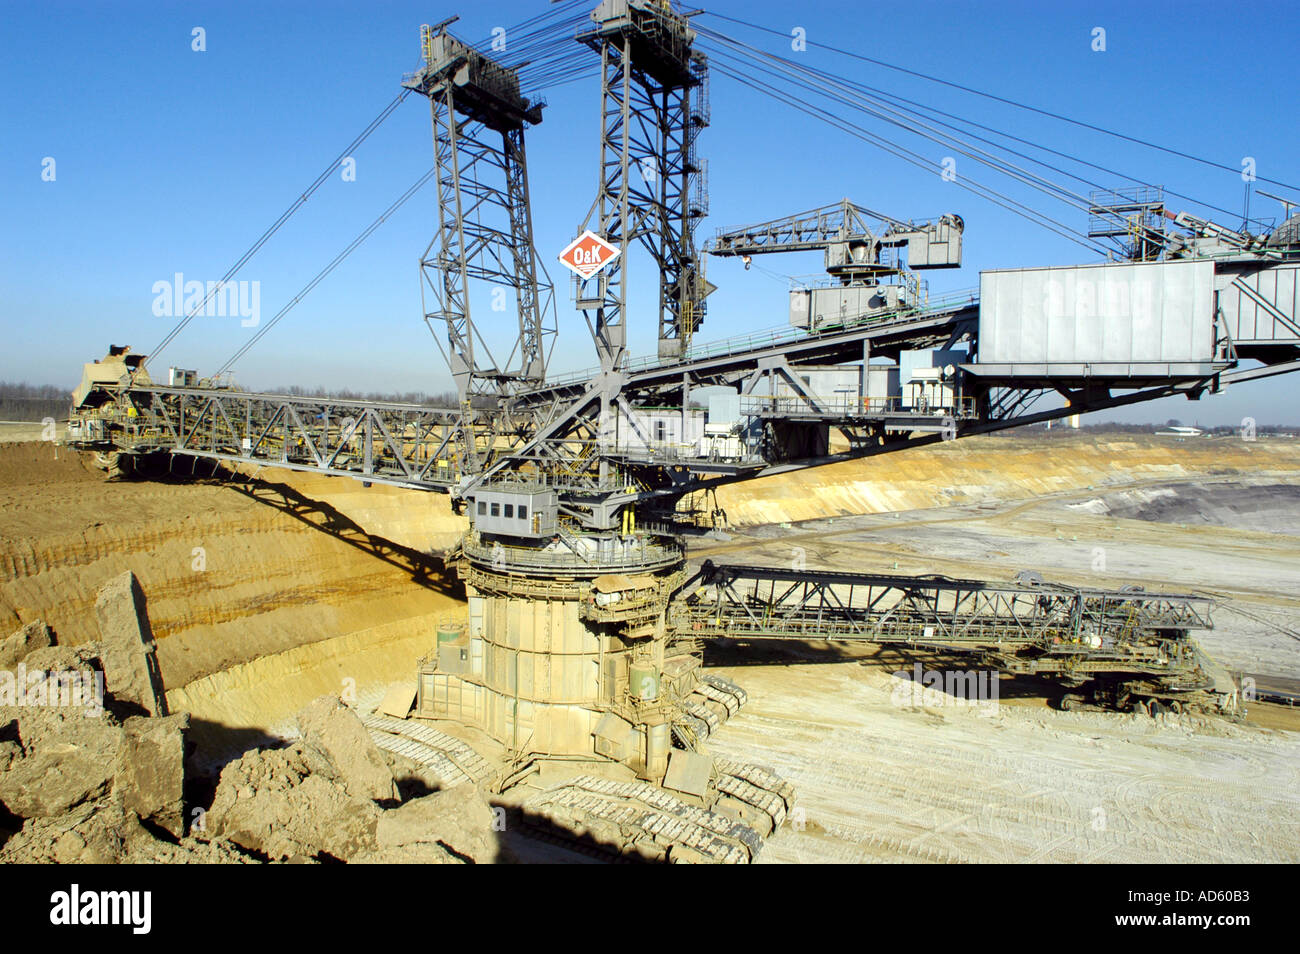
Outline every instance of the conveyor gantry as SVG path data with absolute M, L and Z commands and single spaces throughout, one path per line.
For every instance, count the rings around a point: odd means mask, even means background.
M 1034 574 L 1023 574 L 1014 582 L 1000 583 L 935 576 L 920 577 L 719 564 L 707 560 L 687 583 L 675 622 L 681 635 L 698 638 L 858 640 L 942 649 L 1013 651 L 1029 649 L 1120 658 L 1133 645 L 1149 639 L 1179 639 L 1196 630 L 1212 628 L 1210 600 L 1195 596 L 1151 593 L 1138 589 L 1108 590 L 1072 587 L 1042 581 Z

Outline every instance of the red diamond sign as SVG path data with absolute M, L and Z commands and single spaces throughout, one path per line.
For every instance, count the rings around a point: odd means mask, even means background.
M 613 261 L 620 253 L 619 249 L 591 231 L 586 230 L 563 250 L 559 257 L 560 261 L 581 278 L 586 279 L 600 271 Z

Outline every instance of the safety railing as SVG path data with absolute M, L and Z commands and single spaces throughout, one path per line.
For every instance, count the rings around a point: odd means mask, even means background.
M 960 419 L 975 418 L 977 414 L 976 403 L 972 397 L 956 397 L 946 402 L 898 396 L 864 398 L 851 394 L 814 395 L 809 398 L 791 395 L 773 396 L 743 395 L 740 401 L 741 416 L 774 417 L 805 416 L 812 415 L 834 418 L 889 416 L 910 416 L 924 418 L 951 416 Z
M 708 463 L 764 464 L 764 459 L 757 445 L 731 438 L 738 443 L 728 448 L 725 438 L 718 442 L 709 442 L 703 445 L 688 443 L 660 442 L 628 442 L 616 445 L 609 451 L 610 455 L 631 460 L 684 465 Z
M 869 325 L 899 324 L 978 303 L 978 288 L 955 291 L 932 297 L 924 305 L 904 308 L 884 314 L 874 314 L 832 323 L 823 323 L 814 333 L 784 326 L 692 346 L 682 357 L 666 360 L 654 355 L 628 359 L 623 370 L 633 373 L 750 351 L 766 346 L 827 336 Z M 544 387 L 562 387 L 587 381 L 599 373 L 599 369 L 583 370 L 549 377 Z
M 465 540 L 463 548 L 466 555 L 481 566 L 501 573 L 528 572 L 583 571 L 602 573 L 651 570 L 684 560 L 684 548 L 671 540 L 640 535 L 629 538 L 620 538 L 612 545 L 586 548 L 582 545 L 590 538 L 576 538 L 572 548 L 557 540 L 547 547 L 527 547 L 505 544 L 498 540 L 485 540 L 475 533 Z
M 818 612 L 788 613 L 748 613 L 738 607 L 701 606 L 675 616 L 674 621 L 680 635 L 698 638 L 725 636 L 736 638 L 788 638 L 856 640 L 884 643 L 904 643 L 922 646 L 988 648 L 1001 646 L 1056 645 L 1058 650 L 1068 650 L 1073 637 L 1065 628 L 1051 625 L 1027 625 L 1026 621 L 1011 618 L 976 621 L 957 620 L 937 621 L 932 618 L 873 619 L 866 612 L 859 618 L 829 618 Z

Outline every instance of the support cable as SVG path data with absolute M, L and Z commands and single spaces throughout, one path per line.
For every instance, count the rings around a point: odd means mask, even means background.
M 706 28 L 701 28 L 701 33 L 717 36 L 726 43 L 741 46 L 755 57 L 776 62 L 777 66 L 769 67 L 761 63 L 755 64 L 756 68 L 834 101 L 865 112 L 912 133 L 938 143 L 1085 213 L 1093 213 L 1093 205 L 1090 199 L 961 139 L 948 134 L 927 122 L 909 120 L 907 114 L 883 105 L 884 113 L 860 102 L 860 94 L 853 94 L 853 98 L 825 89 L 823 83 L 851 89 L 851 85 L 847 82 L 731 39 Z M 721 50 L 713 50 L 713 55 L 728 60 L 738 60 L 747 67 L 750 61 Z M 1032 163 L 1055 169 L 1048 164 L 1008 149 Z M 804 74 L 827 78 L 822 82 L 816 83 L 804 79 Z M 1163 234 L 1144 226 L 1157 239 L 1163 239 Z M 1005 148 L 990 142 L 995 148 Z
M 777 56 L 705 27 L 697 27 L 702 35 L 741 47 L 752 53 L 797 69 L 824 82 L 839 85 L 858 92 L 880 104 L 882 108 L 893 106 L 911 115 L 932 120 L 942 126 L 972 137 L 977 140 L 1099 190 L 1108 190 L 1112 188 L 1002 144 L 947 123 L 934 117 L 943 117 L 1093 169 L 1138 185 L 1157 188 L 1155 184 L 1130 175 L 956 114 L 948 112 L 846 77 L 840 77 L 825 70 L 796 63 L 788 58 Z M 1163 192 L 1209 210 L 1231 216 L 1238 213 L 1160 185 Z
M 436 171 L 436 166 L 428 171 L 399 197 L 347 246 L 278 312 L 226 361 L 221 366 L 217 374 L 228 372 L 240 360 L 291 310 L 307 296 L 310 292 L 427 183 Z
M 325 278 L 428 182 L 436 174 L 436 166 L 426 172 L 351 242 L 292 299 L 264 325 L 225 362 L 216 373 L 221 374 L 226 372 L 266 335 L 284 316 L 302 300 Z
M 1135 137 L 1012 99 L 987 92 L 861 54 L 806 39 L 807 44 L 839 54 L 995 101 L 1092 131 L 1123 140 L 1240 176 L 1241 169 Z M 714 17 L 789 40 L 789 35 L 781 31 L 712 11 L 702 11 L 701 15 Z M 1257 175 L 1256 180 L 1300 191 L 1300 186 Z
M 189 323 L 196 315 L 200 314 L 220 291 L 318 189 L 328 180 L 344 159 L 348 158 L 397 108 L 410 91 L 403 90 L 335 157 L 313 182 L 227 271 L 220 281 L 211 287 L 202 301 L 176 324 L 163 340 L 149 354 L 154 357 L 161 353 Z
M 343 160 L 349 157 L 396 109 L 412 90 L 404 89 L 362 130 L 272 224 L 261 235 L 208 291 L 202 301 L 179 321 L 150 353 L 151 358 L 159 355 L 196 316 L 204 311 L 208 305 L 247 263 L 296 212 L 331 176 Z M 548 20 L 577 8 L 584 0 L 567 0 L 508 29 L 516 31 L 532 26 L 538 26 Z M 548 30 L 557 34 L 571 32 L 570 19 L 558 24 L 524 33 L 519 42 L 519 52 L 526 55 L 530 42 L 541 36 L 549 36 Z M 495 38 L 490 37 L 479 45 L 489 49 Z
M 751 75 L 737 72 L 724 65 L 717 65 L 717 70 L 751 89 L 762 90 L 780 101 L 874 145 L 927 171 L 938 172 L 937 164 L 929 158 L 891 142 L 836 114 L 828 111 Z M 954 179 L 954 184 L 992 202 L 1085 248 L 1094 254 L 1106 256 L 1106 248 L 1087 240 L 1080 231 L 985 185 L 967 175 Z

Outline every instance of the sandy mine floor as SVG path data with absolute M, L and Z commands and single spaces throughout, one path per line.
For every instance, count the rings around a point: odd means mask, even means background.
M 741 667 L 727 672 L 749 690 L 751 703 L 710 742 L 712 752 L 771 766 L 795 783 L 804 817 L 769 840 L 760 859 L 765 862 L 1295 862 L 1300 859 L 1300 739 L 1296 733 L 1230 725 L 1218 720 L 1158 723 L 1146 716 L 1058 712 L 1003 703 L 992 716 L 967 707 L 899 708 L 892 703 L 888 674 L 853 663 Z
M 1155 721 L 1146 716 L 1057 712 L 1004 679 L 997 710 L 980 712 L 953 702 L 922 708 L 895 705 L 890 672 L 911 666 L 895 657 L 825 644 L 759 646 L 767 665 L 727 665 L 725 671 L 749 690 L 751 703 L 709 743 L 715 753 L 768 765 L 795 782 L 805 817 L 770 841 L 762 860 L 770 862 L 829 861 L 1296 862 L 1300 857 L 1300 711 L 1263 703 L 1249 707 L 1245 726 L 1214 718 Z M 797 552 L 812 567 L 1010 579 L 1019 569 L 1035 569 L 1048 579 L 1088 586 L 1144 585 L 1148 590 L 1215 594 L 1223 599 L 1201 643 L 1231 668 L 1296 678 L 1300 670 L 1300 483 L 1289 477 L 1248 478 L 1233 475 L 1189 481 L 1144 481 L 1122 489 L 1059 492 L 1033 501 L 831 519 L 739 530 L 728 543 L 693 546 L 692 560 L 787 565 Z M 706 661 L 729 664 L 754 654 L 733 648 L 706 654 Z

